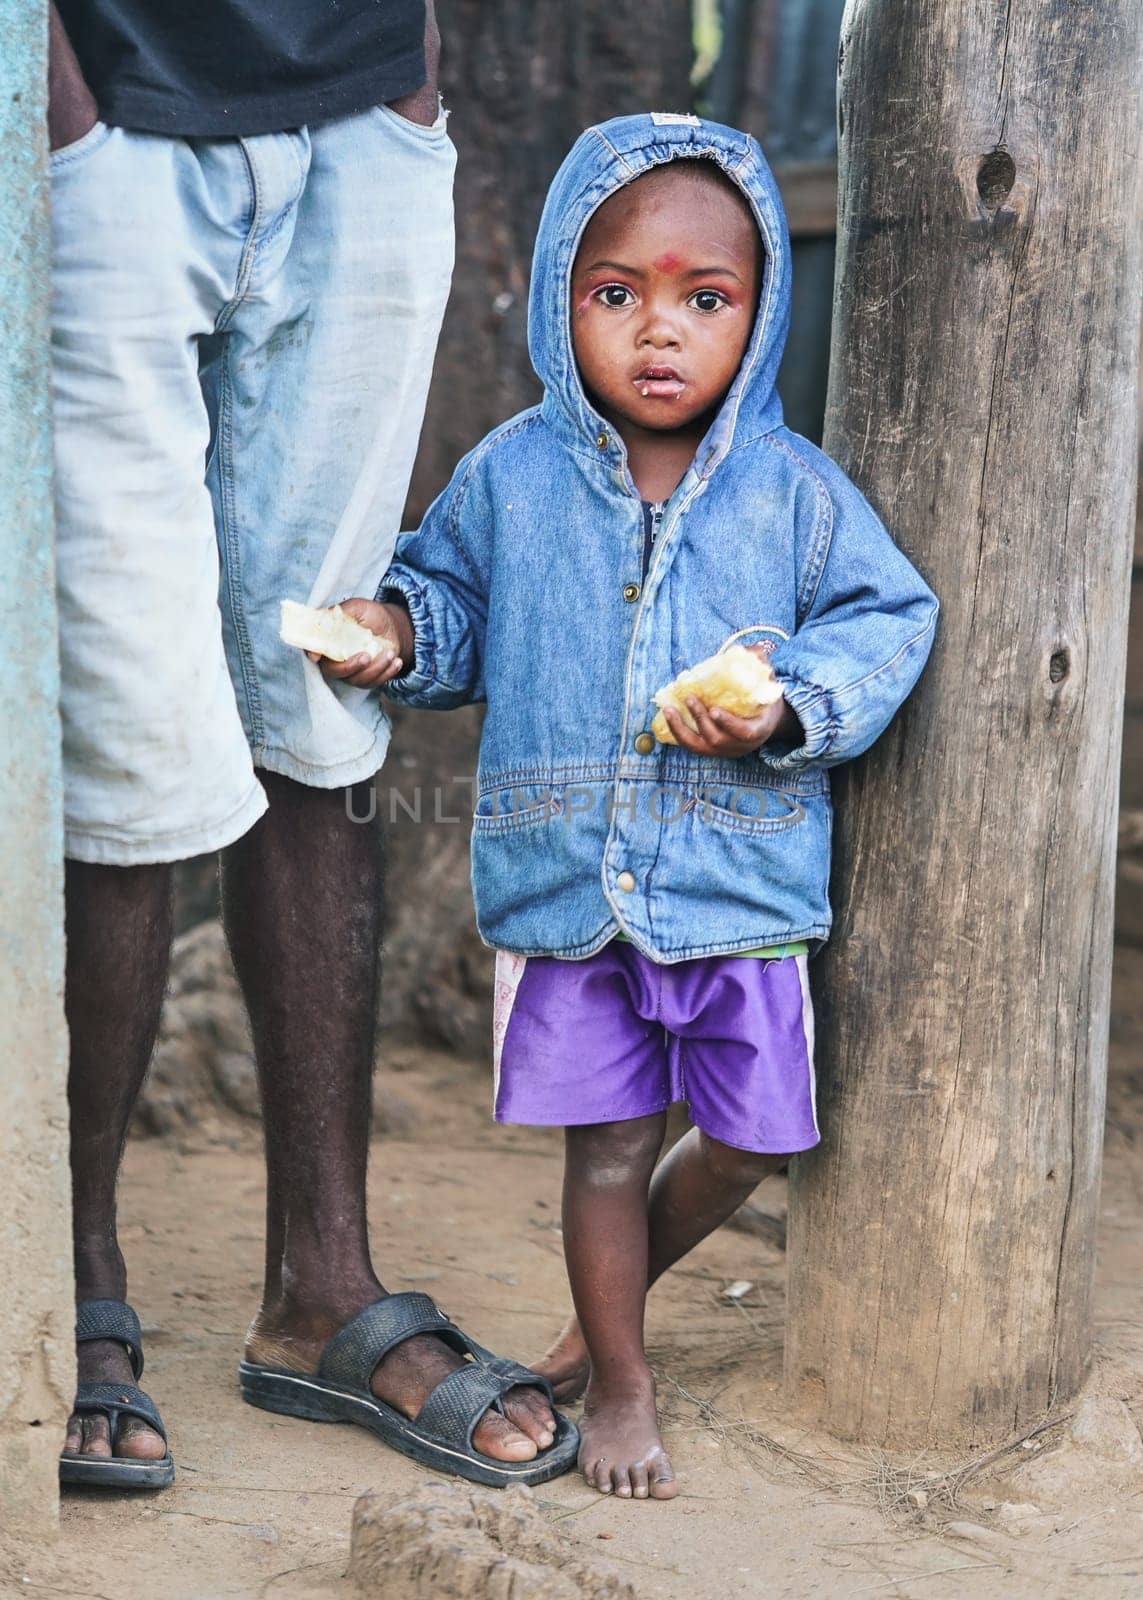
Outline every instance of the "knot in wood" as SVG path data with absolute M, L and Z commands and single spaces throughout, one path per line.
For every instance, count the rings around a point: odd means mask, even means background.
M 977 190 L 983 204 L 989 211 L 996 211 L 1011 192 L 1016 180 L 1016 168 L 1014 160 L 1007 150 L 999 147 L 982 156 L 977 172 Z

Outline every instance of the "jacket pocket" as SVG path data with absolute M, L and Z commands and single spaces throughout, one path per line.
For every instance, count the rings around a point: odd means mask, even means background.
M 565 811 L 563 789 L 548 785 L 515 785 L 483 791 L 479 796 L 473 819 L 473 832 L 485 838 L 561 819 Z
M 527 954 L 551 954 L 585 948 L 605 924 L 609 915 L 599 878 L 605 828 L 601 812 L 581 814 L 583 802 L 572 786 L 525 784 L 485 789 L 479 796 L 472 834 L 472 884 L 479 931 L 486 944 Z
M 738 786 L 721 785 L 698 788 L 688 800 L 688 806 L 698 822 L 751 835 L 766 835 L 787 832 L 806 822 L 807 810 L 798 795 L 776 788 L 744 785 Z

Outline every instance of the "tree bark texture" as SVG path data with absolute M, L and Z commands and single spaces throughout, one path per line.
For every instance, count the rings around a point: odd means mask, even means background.
M 1075 5 L 1043 0 L 849 0 L 840 51 L 841 185 L 833 353 L 825 445 L 861 485 L 943 600 L 937 646 L 917 692 L 869 756 L 836 774 L 835 939 L 815 970 L 825 1144 L 797 1165 L 791 1208 L 787 1380 L 837 1434 L 899 1444 L 984 1442 L 1021 1427 L 1076 1391 L 1088 1361 L 1108 1030 L 1116 808 L 1136 463 L 1136 392 L 1141 288 L 1140 167 L 1143 10 L 1132 0 Z

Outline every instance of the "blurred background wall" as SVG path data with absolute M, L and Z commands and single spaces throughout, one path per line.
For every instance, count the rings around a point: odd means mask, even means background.
M 782 184 L 794 237 L 795 294 L 789 351 L 779 380 L 791 427 L 820 438 L 827 370 L 836 196 L 835 61 L 843 0 L 606 0 L 566 7 L 555 0 L 445 0 L 440 9 L 445 41 L 442 86 L 459 155 L 457 186 L 457 267 L 408 511 L 415 519 L 447 479 L 460 456 L 500 421 L 538 398 L 539 390 L 527 359 L 526 314 L 532 243 L 547 185 L 576 137 L 590 123 L 637 110 L 694 110 L 748 130 L 761 140 Z

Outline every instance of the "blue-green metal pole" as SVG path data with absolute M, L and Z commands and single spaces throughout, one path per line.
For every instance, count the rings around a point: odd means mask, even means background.
M 62 810 L 59 744 L 57 631 L 54 582 L 49 370 L 49 226 L 46 121 L 47 0 L 0 0 L 0 378 L 0 826 L 0 1286 L 0 1528 L 42 1530 L 55 1524 L 58 1506 L 57 1461 L 74 1373 L 66 1091 L 66 1037 L 63 1013 Z

